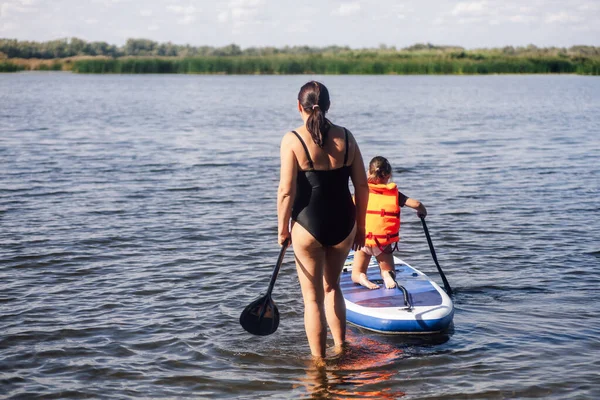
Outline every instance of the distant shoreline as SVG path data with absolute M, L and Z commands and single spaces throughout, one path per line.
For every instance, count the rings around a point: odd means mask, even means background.
M 557 74 L 600 75 L 600 58 L 580 58 L 519 56 L 471 57 L 460 54 L 460 56 L 443 54 L 421 54 L 404 57 L 385 55 L 372 55 L 356 57 L 326 55 L 225 56 L 169 57 L 120 57 L 90 56 L 49 59 L 40 59 L 6 58 L 0 61 L 0 72 L 39 71 L 70 71 L 76 73 L 101 74 L 172 74 L 243 75 L 298 75 L 307 74 L 330 75 L 478 75 L 501 74 Z
M 373 49 L 352 49 L 348 47 L 334 46 L 319 48 L 303 46 L 276 48 L 271 47 L 242 49 L 234 44 L 219 48 L 204 46 L 197 47 L 167 43 L 159 43 L 145 39 L 128 39 L 125 45 L 120 47 L 103 42 L 88 42 L 76 38 L 55 40 L 47 42 L 31 42 L 0 38 L 0 72 L 37 71 L 71 71 L 77 73 L 108 74 L 162 74 L 288 75 L 293 74 L 345 75 L 478 75 L 501 74 L 561 74 L 600 75 L 600 47 L 590 46 L 574 46 L 567 48 L 541 48 L 531 45 L 524 47 L 507 46 L 500 48 L 467 50 L 459 46 L 438 46 L 430 44 L 418 44 L 402 49 L 383 46 Z

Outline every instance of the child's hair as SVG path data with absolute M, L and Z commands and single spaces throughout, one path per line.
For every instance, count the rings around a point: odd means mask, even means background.
M 392 169 L 390 164 L 387 159 L 381 156 L 376 156 L 370 161 L 369 166 L 368 183 L 382 183 L 387 180 L 387 178 L 391 177 Z

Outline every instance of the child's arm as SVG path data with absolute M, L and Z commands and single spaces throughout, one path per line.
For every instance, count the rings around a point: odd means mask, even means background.
M 427 215 L 427 211 L 425 206 L 419 201 L 415 199 L 409 198 L 407 199 L 406 200 L 405 205 L 416 210 L 417 210 L 417 214 L 419 218 L 425 218 Z

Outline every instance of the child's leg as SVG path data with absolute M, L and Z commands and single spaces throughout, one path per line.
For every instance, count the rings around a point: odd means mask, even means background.
M 369 263 L 371 259 L 371 255 L 368 254 L 361 250 L 354 252 L 354 259 L 351 278 L 353 282 L 361 285 L 369 289 L 377 289 L 380 287 L 376 284 L 371 282 L 367 279 L 366 273 Z
M 385 288 L 391 289 L 396 287 L 396 283 L 389 273 L 390 271 L 394 271 L 394 266 L 393 253 L 383 252 L 376 257 L 378 262 L 381 269 L 381 274 L 385 284 Z M 388 251 L 388 248 L 385 250 Z

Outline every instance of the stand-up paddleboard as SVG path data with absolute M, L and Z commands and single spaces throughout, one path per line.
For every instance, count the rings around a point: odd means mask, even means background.
M 433 281 L 429 277 L 398 258 L 394 257 L 396 276 L 396 282 L 406 289 L 407 298 L 411 308 L 407 307 L 405 300 L 405 293 L 399 288 L 389 289 L 385 288 L 376 259 L 372 257 L 367 272 L 367 276 L 370 281 L 379 284 L 379 289 L 372 290 L 352 282 L 351 275 L 354 253 L 350 252 L 341 276 L 341 285 L 347 309 L 347 321 L 351 324 L 377 332 L 393 334 L 416 334 L 441 332 L 447 330 L 453 320 L 454 308 L 452 301 L 446 293 Z

